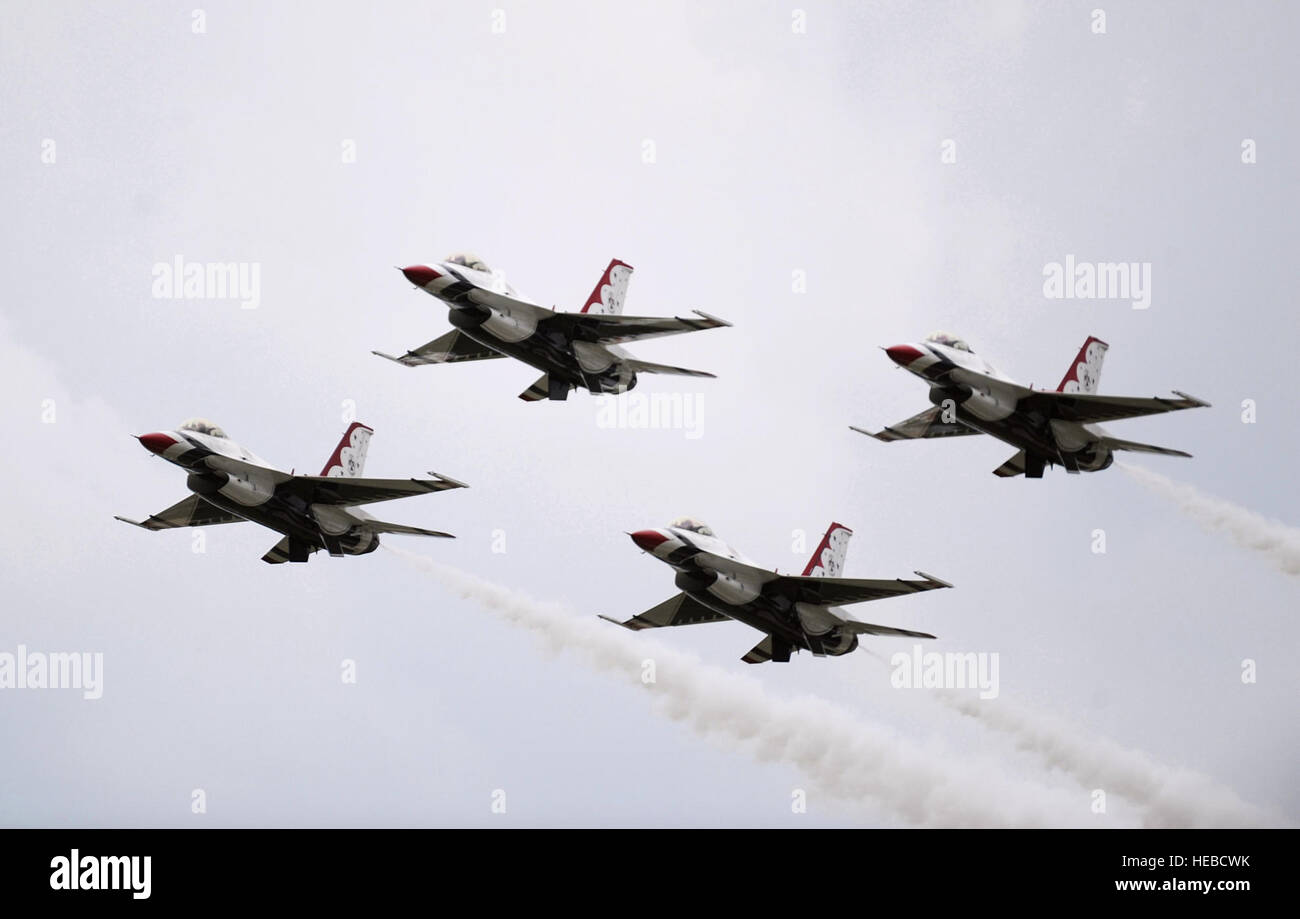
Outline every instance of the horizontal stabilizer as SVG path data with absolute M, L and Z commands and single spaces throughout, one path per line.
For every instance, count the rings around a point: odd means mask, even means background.
M 1180 450 L 1108 437 L 1103 439 L 1104 444 L 1114 450 L 1121 450 L 1191 458 L 1191 454 Z
M 637 372 L 707 378 L 716 378 L 715 374 L 709 372 L 684 368 L 632 359 L 625 362 L 628 367 Z
M 855 634 L 878 636 L 896 636 L 917 638 L 934 639 L 934 635 L 927 633 L 884 626 L 852 620 L 846 620 L 840 628 L 845 631 Z
M 364 525 L 368 529 L 375 533 L 417 535 L 444 538 L 455 538 L 453 534 L 416 527 L 376 520 L 367 520 Z

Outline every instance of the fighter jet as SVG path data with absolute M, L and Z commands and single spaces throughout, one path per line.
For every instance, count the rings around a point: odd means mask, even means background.
M 850 426 L 854 430 L 885 442 L 906 439 L 931 438 L 987 433 L 1017 448 L 1017 453 L 992 472 L 1001 478 L 1023 474 L 1028 478 L 1041 478 L 1047 465 L 1062 465 L 1070 474 L 1105 469 L 1112 464 L 1115 451 L 1121 450 L 1189 457 L 1187 452 L 1112 437 L 1095 423 L 1210 405 L 1187 394 L 1174 391 L 1178 398 L 1098 396 L 1097 391 L 1102 363 L 1109 345 L 1095 337 L 1088 337 L 1055 392 L 1021 386 L 974 354 L 965 341 L 938 331 L 920 343 L 896 345 L 883 349 L 895 363 L 928 382 L 933 407 L 877 433 Z
M 698 318 L 656 318 L 621 316 L 633 267 L 617 259 L 612 260 L 579 313 L 554 311 L 526 300 L 477 257 L 459 253 L 432 267 L 415 265 L 400 269 L 409 282 L 450 306 L 448 317 L 455 330 L 399 357 L 376 351 L 372 353 L 407 366 L 512 357 L 543 371 L 543 375 L 518 397 L 526 401 L 565 400 L 571 389 L 582 388 L 596 394 L 625 392 L 636 385 L 638 373 L 672 374 L 696 377 L 715 377 L 712 373 L 638 360 L 619 347 L 621 343 L 731 325 L 725 321 L 695 309 Z
M 306 562 L 312 552 L 323 549 L 333 556 L 369 554 L 379 547 L 379 533 L 396 533 L 450 538 L 452 534 L 375 520 L 358 506 L 467 485 L 430 471 L 433 480 L 361 478 L 373 429 L 359 423 L 350 424 L 319 476 L 298 475 L 278 469 L 232 441 L 223 430 L 205 419 L 193 418 L 175 430 L 138 435 L 138 440 L 147 450 L 188 471 L 187 485 L 192 495 L 141 522 L 121 517 L 115 518 L 151 531 L 179 527 L 198 527 L 245 521 L 259 523 L 285 536 L 262 557 L 267 563 Z
M 800 576 L 783 575 L 759 567 L 715 536 L 709 526 L 685 517 L 661 529 L 646 529 L 629 534 L 635 545 L 676 570 L 675 584 L 682 592 L 645 612 L 623 622 L 604 616 L 599 617 L 632 630 L 736 620 L 768 634 L 741 659 L 747 663 L 788 662 L 792 651 L 809 650 L 816 656 L 841 656 L 856 649 L 859 635 L 905 636 L 915 638 L 935 638 L 931 634 L 865 623 L 852 618 L 841 606 L 953 585 L 918 570 L 921 580 L 869 580 L 840 578 L 852 530 L 832 522 Z

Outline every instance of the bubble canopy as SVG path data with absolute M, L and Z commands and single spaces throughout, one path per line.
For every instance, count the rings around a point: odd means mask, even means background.
M 926 341 L 938 344 L 958 350 L 973 353 L 972 350 L 965 341 L 949 333 L 941 331 L 937 331 L 927 336 Z
M 690 517 L 684 517 L 674 520 L 670 525 L 670 527 L 696 533 L 703 536 L 713 537 L 714 534 L 710 527 L 702 522 Z
M 446 263 L 460 266 L 484 273 L 491 273 L 491 269 L 487 266 L 485 262 L 477 256 L 470 253 L 456 253 L 449 256 L 445 261 Z
M 224 430 L 209 420 L 195 416 L 183 422 L 177 430 L 188 431 L 216 438 L 229 439 Z

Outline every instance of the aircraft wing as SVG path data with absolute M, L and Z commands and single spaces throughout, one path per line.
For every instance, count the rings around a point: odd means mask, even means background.
M 786 594 L 791 600 L 823 606 L 838 606 L 870 601 L 917 592 L 952 587 L 948 583 L 918 570 L 921 580 L 899 579 L 852 579 L 809 576 L 777 576 L 765 586 L 765 592 Z
M 1087 394 L 1032 391 L 1021 398 L 1017 407 L 1019 411 L 1040 412 L 1047 417 L 1082 423 L 1102 422 L 1157 414 L 1196 407 L 1208 407 L 1209 403 L 1175 390 L 1176 398 L 1107 396 Z
M 696 315 L 701 318 L 677 317 L 645 317 L 584 313 L 563 314 L 572 325 L 575 339 L 615 344 L 726 326 L 732 323 L 695 309 Z
M 942 410 L 938 405 L 932 407 L 894 425 L 886 426 L 881 432 L 873 432 L 850 425 L 851 429 L 885 442 L 907 439 L 933 438 L 976 434 L 982 433 L 958 422 L 946 422 L 941 419 Z
M 244 518 L 221 509 L 203 500 L 198 495 L 191 495 L 159 513 L 150 515 L 143 523 L 115 515 L 115 519 L 150 530 L 185 527 L 199 527 L 225 523 L 244 522 Z
M 268 479 L 278 487 L 285 487 L 296 493 L 309 503 L 317 503 L 345 506 L 361 505 L 454 488 L 468 487 L 465 483 L 434 472 L 428 472 L 432 479 L 386 479 L 343 476 L 316 476 L 298 475 L 224 456 L 214 455 L 206 458 L 205 462 L 211 468 L 242 476 L 255 476 Z
M 953 587 L 949 583 L 923 572 L 916 572 L 922 580 L 900 579 L 859 579 L 782 575 L 732 559 L 706 552 L 699 552 L 693 558 L 709 568 L 761 584 L 765 594 L 784 594 L 792 601 L 800 601 L 822 606 L 845 605 L 922 591 Z
M 645 612 L 622 622 L 602 615 L 598 617 L 631 630 L 688 625 L 708 622 L 727 621 L 729 617 L 715 612 L 706 607 L 684 593 L 679 593 L 668 600 Z
M 426 480 L 416 479 L 387 479 L 352 477 L 294 476 L 291 487 L 302 491 L 304 499 L 310 502 L 341 506 L 357 506 L 455 488 L 468 487 L 463 483 L 435 473 L 428 473 L 436 478 Z
M 406 366 L 415 366 L 427 364 L 448 363 L 498 358 L 504 357 L 504 355 L 475 341 L 456 329 L 399 357 L 376 351 L 371 353 Z

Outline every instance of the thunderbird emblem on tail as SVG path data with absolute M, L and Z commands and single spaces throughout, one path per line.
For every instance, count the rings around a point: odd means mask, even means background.
M 638 531 L 629 535 L 638 547 L 676 570 L 675 584 L 682 592 L 651 609 L 622 622 L 603 616 L 599 617 L 632 630 L 735 620 L 767 633 L 765 638 L 741 658 L 747 663 L 788 662 L 793 651 L 809 649 L 816 656 L 840 656 L 855 650 L 860 635 L 935 638 L 931 634 L 866 623 L 852 618 L 841 606 L 951 586 L 947 582 L 918 571 L 919 579 L 864 580 L 839 577 L 852 531 L 838 523 L 832 523 L 800 576 L 781 575 L 754 565 L 717 537 L 708 526 L 685 517 L 664 528 Z
M 312 552 L 323 549 L 333 556 L 368 554 L 379 547 L 379 533 L 448 537 L 452 534 L 376 520 L 358 508 L 362 505 L 464 486 L 461 482 L 431 472 L 432 479 L 378 479 L 361 477 L 372 429 L 356 422 L 349 427 L 319 476 L 292 475 L 268 464 L 231 440 L 222 429 L 203 419 L 190 419 L 175 430 L 139 435 L 139 442 L 151 452 L 188 471 L 187 485 L 192 495 L 141 522 L 119 517 L 115 519 L 150 530 L 252 521 L 285 535 L 262 559 L 269 563 L 306 562 Z
M 1017 448 L 1018 452 L 994 471 L 997 476 L 1041 478 L 1046 465 L 1061 465 L 1071 474 L 1104 469 L 1112 464 L 1114 451 L 1121 450 L 1190 457 L 1183 451 L 1115 438 L 1106 433 L 1097 423 L 1210 405 L 1187 394 L 1175 391 L 1177 398 L 1104 396 L 1096 394 L 1107 343 L 1089 336 L 1055 392 L 1022 387 L 978 357 L 964 341 L 940 332 L 919 343 L 894 345 L 884 350 L 892 361 L 929 383 L 933 407 L 877 433 L 850 426 L 853 430 L 883 441 L 944 437 L 986 433 Z
M 512 357 L 543 371 L 543 375 L 519 396 L 525 401 L 562 400 L 576 387 L 598 394 L 624 392 L 636 386 L 638 372 L 713 378 L 712 373 L 637 360 L 618 346 L 622 343 L 731 325 L 727 322 L 695 309 L 696 318 L 656 318 L 621 315 L 633 267 L 616 259 L 611 261 L 580 312 L 558 312 L 524 300 L 500 275 L 474 256 L 458 254 L 432 267 L 416 265 L 400 269 L 409 282 L 449 305 L 448 317 L 455 330 L 399 357 L 375 351 L 377 355 L 407 366 Z

